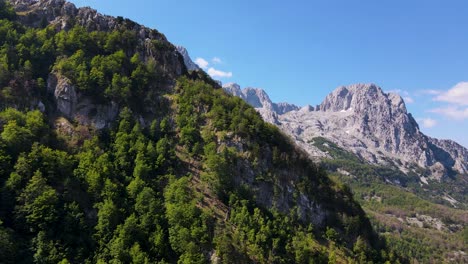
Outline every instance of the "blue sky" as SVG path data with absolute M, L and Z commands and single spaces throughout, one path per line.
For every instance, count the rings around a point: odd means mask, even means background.
M 453 139 L 468 147 L 468 82 L 468 64 L 468 0 L 415 0 L 409 1 L 391 0 L 293 0 L 287 1 L 253 0 L 222 1 L 206 0 L 135 0 L 131 1 L 109 0 L 72 0 L 79 6 L 90 6 L 105 14 L 123 16 L 162 32 L 172 43 L 185 46 L 193 59 L 208 63 L 206 69 L 216 78 L 226 82 L 237 82 L 243 87 L 247 86 L 263 88 L 267 91 L 273 101 L 285 101 L 299 105 L 318 105 L 335 87 L 356 83 L 376 83 L 386 91 L 398 91 L 406 100 L 408 109 L 418 121 L 423 132 L 433 137 Z

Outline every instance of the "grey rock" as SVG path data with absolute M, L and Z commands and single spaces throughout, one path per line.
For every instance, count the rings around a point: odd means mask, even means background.
M 241 89 L 239 85 L 235 83 L 230 83 L 223 85 L 223 89 L 230 94 L 237 96 L 241 98 L 254 107 L 261 114 L 265 121 L 275 124 L 279 124 L 278 115 L 281 115 L 291 111 L 299 110 L 299 107 L 295 105 L 286 103 L 279 103 L 277 104 L 272 102 L 268 95 L 264 90 L 256 88 L 247 88 Z
M 77 92 L 74 86 L 69 79 L 64 76 L 55 73 L 51 73 L 48 78 L 47 85 L 47 91 L 52 94 L 56 104 L 58 114 L 64 116 L 70 120 L 74 120 L 82 124 L 91 125 L 98 129 L 104 128 L 114 121 L 118 114 L 118 105 L 113 102 L 106 104 L 97 104 L 90 98 Z
M 228 84 L 223 87 L 227 92 L 240 97 L 256 108 L 266 121 L 277 125 L 294 139 L 297 145 L 305 149 L 315 161 L 325 157 L 330 158 L 329 154 L 322 151 L 313 144 L 313 139 L 317 137 L 323 137 L 333 142 L 346 150 L 350 151 L 368 163 L 397 167 L 404 172 L 414 171 L 415 166 L 428 169 L 430 175 L 419 175 L 442 181 L 454 171 L 463 174 L 468 174 L 468 150 L 453 141 L 433 139 L 425 135 L 421 132 L 417 123 L 407 109 L 403 99 L 398 94 L 390 93 L 384 93 L 381 88 L 374 84 L 358 84 L 339 87 L 327 96 L 321 104 L 315 107 L 307 106 L 300 108 L 296 106 L 272 103 L 268 96 L 262 89 L 247 89 L 241 90 L 239 86 L 234 84 Z
M 241 98 L 245 100 L 245 96 L 241 89 L 241 88 L 238 84 L 234 83 L 228 83 L 224 85 L 223 84 L 223 89 L 230 94 Z
M 182 56 L 184 60 L 185 66 L 186 66 L 188 70 L 201 70 L 199 66 L 193 62 L 186 48 L 182 46 L 176 46 L 177 50 Z
M 279 102 L 281 103 L 273 103 L 273 108 L 276 113 L 280 115 L 284 114 L 291 111 L 295 111 L 299 109 L 300 108 L 295 105 L 284 102 Z
M 443 163 L 447 164 L 451 164 L 453 169 L 459 172 L 463 172 L 468 173 L 468 149 L 451 140 L 442 140 L 428 137 L 429 142 L 432 143 L 432 147 L 434 152 L 438 154 L 438 158 L 444 161 Z
M 55 74 L 50 74 L 48 80 L 48 90 L 53 91 L 54 96 L 57 106 L 58 111 L 67 117 L 72 117 L 75 111 L 78 100 L 76 91 L 74 86 L 69 79 L 63 76 L 59 76 Z
M 46 109 L 44 103 L 41 101 L 39 101 L 37 107 L 39 110 L 40 111 L 43 113 L 44 113 Z

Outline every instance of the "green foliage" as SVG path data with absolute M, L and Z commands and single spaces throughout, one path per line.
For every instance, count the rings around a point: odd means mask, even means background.
M 43 230 L 52 224 L 57 220 L 57 209 L 58 197 L 56 191 L 47 184 L 41 173 L 38 170 L 33 176 L 24 190 L 17 199 L 18 203 L 16 211 L 17 212 L 19 221 L 25 221 L 30 230 Z
M 189 191 L 188 186 L 188 177 L 183 177 L 170 184 L 165 192 L 165 201 L 168 222 L 169 226 L 169 240 L 174 251 L 182 255 L 179 263 L 205 263 L 204 256 L 200 253 L 208 248 L 209 244 L 208 221 L 208 216 L 202 212 L 197 208 L 196 203 Z
M 345 160 L 349 162 L 360 162 L 360 160 L 353 154 L 349 152 L 344 150 L 338 146 L 334 143 L 322 137 L 315 137 L 308 143 L 310 143 L 319 148 L 320 150 L 328 152 L 330 156 L 332 156 L 334 160 Z
M 290 246 L 294 253 L 294 257 L 295 263 L 305 263 L 303 264 L 312 263 L 326 263 L 327 258 L 325 254 L 322 252 L 320 247 L 314 238 L 311 234 L 307 232 L 301 231 L 296 234 L 292 239 Z M 334 252 L 329 253 L 332 255 Z
M 13 263 L 16 258 L 17 252 L 18 249 L 15 240 L 14 242 L 13 231 L 3 227 L 3 224 L 0 219 L 0 260 L 1 258 L 4 263 Z
M 339 235 L 335 229 L 327 227 L 325 234 L 325 238 L 326 238 L 331 241 L 336 242 L 338 242 L 339 236 Z
M 463 230 L 455 226 L 465 226 L 467 217 L 466 211 L 451 208 L 432 202 L 430 197 L 435 194 L 433 190 L 428 190 L 429 186 L 419 187 L 414 191 L 414 185 L 404 188 L 397 185 L 393 186 L 385 182 L 386 178 L 393 177 L 386 174 L 379 174 L 380 170 L 368 165 L 355 165 L 369 168 L 368 174 L 360 174 L 344 163 L 346 170 L 357 177 L 351 177 L 342 175 L 336 176 L 342 181 L 349 184 L 355 195 L 366 211 L 371 217 L 372 222 L 378 232 L 384 237 L 389 248 L 389 258 L 391 259 L 395 252 L 402 256 L 413 261 L 431 262 L 430 261 L 442 262 L 448 259 L 461 260 L 451 253 L 457 250 L 463 250 L 465 242 L 462 237 Z M 439 230 L 432 222 L 423 219 L 427 216 L 438 220 L 449 228 Z M 409 217 L 422 221 L 422 226 L 407 223 Z
M 1 0 L 0 3 L 0 19 L 14 19 L 16 16 L 16 12 L 15 12 L 13 7 L 7 2 L 5 0 Z
M 218 196 L 218 197 L 226 199 L 234 187 L 233 177 L 234 173 L 234 169 L 236 164 L 236 153 L 235 149 L 231 148 L 225 148 L 219 153 L 218 153 L 215 142 L 211 142 L 204 147 L 205 162 L 204 160 L 205 172 L 201 176 L 203 180 L 207 182 L 213 190 Z
M 116 28 L 107 32 L 91 31 L 77 25 L 67 30 L 57 31 L 53 25 L 30 29 L 14 19 L 11 7 L 0 1 L 0 198 L 0 260 L 7 263 L 208 263 L 213 253 L 223 263 L 324 263 L 335 260 L 341 263 L 347 257 L 359 260 L 363 251 L 366 260 L 378 262 L 385 259 L 384 254 L 368 254 L 375 249 L 385 249 L 372 244 L 371 230 L 366 218 L 346 187 L 333 182 L 283 135 L 277 128 L 264 122 L 256 111 L 240 99 L 226 95 L 204 72 L 193 72 L 174 80 L 181 74 L 167 71 L 166 67 L 172 67 L 174 50 L 156 31 L 150 31 L 150 41 L 141 42 L 133 21 L 118 18 Z M 55 107 L 46 91 L 48 77 L 51 71 L 75 87 L 78 94 L 85 96 L 98 106 L 111 104 L 119 110 L 119 118 L 103 130 L 95 131 L 79 118 L 69 121 L 72 134 L 83 128 L 90 133 L 78 143 L 69 142 L 75 135 L 59 137 L 59 128 L 49 125 L 57 123 Z M 327 224 L 337 232 L 322 239 L 327 232 L 324 227 L 310 225 L 311 216 L 301 210 L 300 202 L 321 205 L 327 213 Z M 44 113 L 28 110 L 37 107 L 38 101 L 46 105 Z
M 3 128 L 0 137 L 3 141 L 8 149 L 13 153 L 18 154 L 22 151 L 28 150 L 32 143 L 36 141 L 44 141 L 44 139 L 46 128 L 42 114 L 38 111 L 32 111 L 24 114 L 14 109 L 10 108 L 0 114 L 0 127 L 3 122 Z

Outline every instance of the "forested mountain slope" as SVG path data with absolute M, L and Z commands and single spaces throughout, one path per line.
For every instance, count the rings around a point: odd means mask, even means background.
M 346 186 L 332 180 L 275 127 L 264 122 L 255 110 L 240 99 L 228 95 L 203 72 L 188 72 L 181 56 L 162 34 L 139 25 L 127 19 L 104 16 L 89 8 L 76 9 L 72 4 L 60 0 L 40 1 L 11 1 L 13 7 L 0 0 L 0 260 L 4 263 L 329 263 L 402 262 L 374 232 L 367 217 Z

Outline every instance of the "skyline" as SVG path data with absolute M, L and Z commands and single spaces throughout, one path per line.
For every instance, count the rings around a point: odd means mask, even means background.
M 226 83 L 235 82 L 244 87 L 264 88 L 274 102 L 289 102 L 300 106 L 318 104 L 337 87 L 357 83 L 375 83 L 387 92 L 398 92 L 405 100 L 408 110 L 418 122 L 422 131 L 430 136 L 446 139 L 452 139 L 468 148 L 468 113 L 468 53 L 464 50 L 468 45 L 468 30 L 463 10 L 468 10 L 468 3 L 457 1 L 442 3 L 438 1 L 395 1 L 389 2 L 361 1 L 357 4 L 349 1 L 293 1 L 287 4 L 260 0 L 254 3 L 241 0 L 234 3 L 219 3 L 209 0 L 198 3 L 187 1 L 151 1 L 145 0 L 117 1 L 73 0 L 77 6 L 90 6 L 104 14 L 127 17 L 139 23 L 162 32 L 172 43 L 186 47 L 192 58 L 214 78 Z

